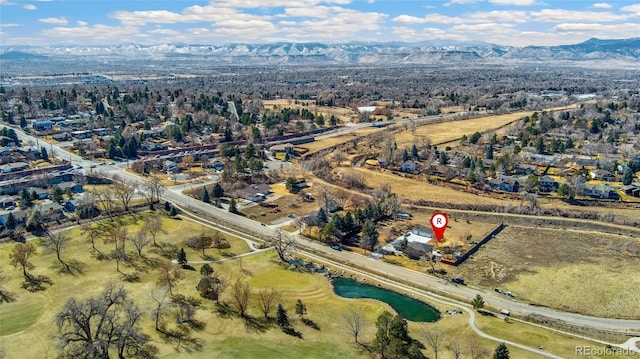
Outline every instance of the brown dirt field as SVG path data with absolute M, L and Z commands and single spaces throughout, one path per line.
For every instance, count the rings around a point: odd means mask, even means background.
M 270 224 L 281 219 L 289 220 L 286 215 L 292 214 L 297 217 L 306 215 L 311 211 L 318 210 L 318 206 L 317 202 L 306 202 L 301 200 L 300 196 L 296 195 L 288 194 L 276 199 L 268 202 L 278 204 L 278 208 L 271 208 L 255 205 L 245 208 L 243 206 L 239 206 L 240 212 L 250 218 L 266 224 Z
M 513 292 L 519 301 L 533 302 L 564 310 L 605 317 L 640 318 L 640 277 L 637 270 L 640 266 L 640 239 L 619 235 L 613 235 L 595 232 L 560 230 L 509 226 L 460 266 L 453 270 L 453 275 L 464 277 L 470 284 L 490 288 L 498 287 Z
M 316 152 L 327 148 L 333 146 L 350 141 L 357 138 L 368 134 L 372 132 L 380 131 L 380 128 L 366 128 L 351 133 L 342 135 L 323 138 L 310 143 L 306 143 L 302 145 L 310 150 L 304 155 L 307 156 Z

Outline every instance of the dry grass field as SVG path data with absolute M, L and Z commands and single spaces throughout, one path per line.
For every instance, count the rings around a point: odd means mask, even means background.
M 532 114 L 531 110 L 508 114 L 491 116 L 432 124 L 416 127 L 415 135 L 408 131 L 397 132 L 394 137 L 399 148 L 409 146 L 417 141 L 421 138 L 429 138 L 433 144 L 439 144 L 452 141 L 457 141 L 464 135 L 469 136 L 477 131 L 481 132 L 499 128 Z
M 357 173 L 363 175 L 367 186 L 373 188 L 377 188 L 384 184 L 390 184 L 392 192 L 404 198 L 413 200 L 422 199 L 433 201 L 456 203 L 472 203 L 495 204 L 504 204 L 502 200 L 488 196 L 479 196 L 474 194 L 458 191 L 419 181 L 402 177 L 389 173 L 376 171 L 364 168 L 352 168 L 341 167 L 338 171 Z
M 507 226 L 502 232 L 484 246 L 467 261 L 456 269 L 455 274 L 463 277 L 471 283 L 488 288 L 500 287 L 504 290 L 513 292 L 520 301 L 538 303 L 565 310 L 605 317 L 640 318 L 640 277 L 637 270 L 640 266 L 640 242 L 638 238 L 594 232 L 563 230 L 542 229 Z

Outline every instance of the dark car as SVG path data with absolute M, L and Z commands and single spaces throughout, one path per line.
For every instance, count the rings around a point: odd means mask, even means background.
M 454 283 L 464 285 L 465 283 L 463 279 L 458 277 L 454 277 L 456 278 L 453 278 L 450 280 Z
M 331 248 L 338 251 L 340 251 L 343 249 L 338 245 L 332 245 Z

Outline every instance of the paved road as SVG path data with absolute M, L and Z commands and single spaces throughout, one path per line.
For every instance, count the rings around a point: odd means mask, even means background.
M 530 305 L 526 303 L 515 301 L 490 291 L 444 282 L 438 278 L 405 268 L 393 265 L 382 261 L 378 261 L 346 251 L 335 251 L 319 243 L 310 241 L 300 238 L 299 242 L 313 251 L 320 252 L 369 270 L 374 273 L 379 273 L 389 278 L 397 278 L 407 282 L 414 283 L 441 293 L 446 293 L 451 296 L 469 301 L 478 294 L 482 295 L 486 303 L 496 307 L 505 309 L 525 315 L 535 315 L 560 320 L 568 324 L 591 328 L 636 333 L 640 332 L 640 320 L 629 320 L 593 317 L 573 313 L 563 312 L 553 309 Z M 195 200 L 176 191 L 165 191 L 164 198 L 181 206 L 213 216 L 249 231 L 262 234 L 266 236 L 273 235 L 275 229 L 261 224 L 245 217 L 235 215 L 205 203 Z M 117 166 L 99 166 L 94 170 L 103 172 L 107 174 L 117 174 L 131 181 L 142 184 L 144 179 L 122 170 L 125 165 L 121 164 Z M 91 161 L 83 159 L 56 145 L 51 145 L 56 151 L 58 157 L 71 159 L 76 164 L 82 165 L 86 169 L 92 170 L 91 166 L 96 164 Z M 19 139 L 35 143 L 35 139 L 16 128 Z

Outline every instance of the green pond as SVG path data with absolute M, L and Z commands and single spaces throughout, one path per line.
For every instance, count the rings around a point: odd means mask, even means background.
M 431 306 L 423 302 L 393 291 L 361 283 L 353 279 L 341 278 L 335 278 L 333 281 L 334 290 L 337 295 L 347 298 L 369 298 L 379 300 L 388 304 L 400 315 L 407 320 L 418 322 L 434 322 L 441 318 L 438 311 Z

